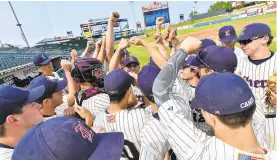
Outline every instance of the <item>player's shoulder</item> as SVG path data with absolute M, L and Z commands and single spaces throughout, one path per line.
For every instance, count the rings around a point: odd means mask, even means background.
M 95 95 L 87 99 L 88 102 L 89 100 L 92 104 L 97 105 L 103 105 L 108 106 L 110 102 L 110 100 L 108 94 L 104 93 L 100 93 L 100 94 Z

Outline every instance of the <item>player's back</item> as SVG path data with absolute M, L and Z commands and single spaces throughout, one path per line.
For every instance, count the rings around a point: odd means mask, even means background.
M 157 159 L 159 159 L 159 157 L 164 157 L 167 151 L 169 151 L 170 146 L 168 141 L 168 137 L 167 137 L 165 128 L 162 125 L 160 121 L 152 116 L 146 123 L 141 132 L 141 143 L 140 160 Z
M 275 151 L 269 150 L 265 150 L 265 154 L 256 154 L 243 151 L 233 147 L 222 141 L 214 136 L 202 142 L 198 145 L 200 147 L 197 147 L 193 156 L 188 158 L 196 160 L 246 160 L 276 160 L 277 158 L 277 152 Z
M 107 110 L 108 107 L 110 103 L 109 97 L 108 95 L 104 93 L 100 93 L 100 94 L 95 95 L 85 100 L 83 100 L 82 106 L 89 110 L 90 111 L 94 118 L 100 113 L 102 113 L 106 110 Z
M 141 145 L 140 134 L 141 131 L 144 126 L 145 122 L 149 119 L 149 114 L 146 114 L 144 109 L 142 108 L 137 108 L 135 109 L 129 109 L 123 110 L 114 114 L 110 114 L 106 112 L 102 116 L 103 126 L 107 131 L 108 132 L 123 132 L 125 141 L 124 142 L 124 149 L 123 151 L 127 152 L 127 156 L 132 157 L 138 157 Z M 99 121 L 98 117 L 96 121 Z

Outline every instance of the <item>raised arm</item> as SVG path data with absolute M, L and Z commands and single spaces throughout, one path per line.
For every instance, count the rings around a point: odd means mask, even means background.
M 178 75 L 180 67 L 185 64 L 185 58 L 189 55 L 187 54 L 192 54 L 199 49 L 201 45 L 201 41 L 197 39 L 192 37 L 188 37 L 188 38 L 184 40 L 180 47 L 176 52 L 174 56 L 168 61 L 157 76 L 153 85 L 153 93 L 155 100 L 159 107 L 160 106 L 165 102 L 169 100 L 170 98 L 170 94 L 175 81 Z
M 102 39 L 100 40 L 98 40 L 95 45 L 95 49 L 93 54 L 92 57 L 93 58 L 97 58 L 100 51 L 100 50 L 102 43 Z
M 120 57 L 121 51 L 122 51 L 131 45 L 130 44 L 128 41 L 129 40 L 123 39 L 121 39 L 121 40 L 116 51 L 112 57 L 109 65 L 109 71 L 113 71 L 113 70 L 117 69 L 120 62 Z
M 93 54 L 93 48 L 94 42 L 92 41 L 87 41 L 87 46 L 85 50 L 82 54 L 81 57 L 84 57 L 88 55 L 89 54 Z
M 158 17 L 156 20 L 156 34 L 154 36 L 155 41 L 156 39 L 156 43 L 158 46 L 159 52 L 168 60 L 170 57 L 165 48 L 161 32 L 161 25 L 162 25 L 164 21 L 164 17 Z
M 113 27 L 114 23 L 118 20 L 120 16 L 119 13 L 115 12 L 112 12 L 110 15 L 110 17 L 108 21 L 108 27 L 106 37 L 106 55 L 108 63 L 110 62 L 114 53 L 114 31 Z
M 75 61 L 78 56 L 78 53 L 74 48 L 71 52 L 71 62 L 73 65 Z
M 137 37 L 133 37 L 130 39 L 130 43 L 137 45 L 140 45 L 146 48 L 148 52 L 147 53 L 152 57 L 153 61 L 157 64 L 159 68 L 163 68 L 163 67 L 167 61 L 167 59 L 163 56 L 150 44 Z
M 71 70 L 72 63 L 66 60 L 62 60 L 61 63 L 61 67 L 63 68 L 64 72 L 65 75 L 67 80 L 68 94 L 67 96 L 68 104 L 69 107 L 73 106 L 75 102 L 75 96 L 74 96 L 76 92 L 75 84 L 73 78 L 72 79 L 70 68 Z
M 99 54 L 98 54 L 97 58 L 103 65 L 104 63 L 105 53 L 104 55 L 106 44 L 106 38 L 107 37 L 103 36 L 102 44 L 100 48 Z

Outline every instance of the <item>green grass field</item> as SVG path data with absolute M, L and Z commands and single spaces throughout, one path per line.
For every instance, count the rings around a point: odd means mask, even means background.
M 195 24 L 205 22 L 214 20 L 221 19 L 227 17 L 224 15 L 218 15 L 220 16 L 215 16 L 202 19 L 196 20 L 193 22 Z M 182 22 L 184 23 L 179 23 L 171 26 L 175 28 L 183 26 L 189 25 L 193 24 L 190 22 Z M 150 35 L 153 35 L 155 33 L 155 29 L 151 29 L 153 30 L 148 30 L 144 32 L 148 34 Z M 163 27 L 162 29 L 164 29 Z
M 250 23 L 257 20 L 262 21 L 264 18 L 266 25 L 267 23 L 270 27 L 272 32 L 272 34 L 275 38 L 276 34 L 276 13 L 270 13 L 272 14 L 268 14 L 254 17 L 243 19 L 226 22 L 217 24 L 212 24 L 212 25 L 194 28 L 186 29 L 188 30 L 183 30 L 178 32 L 178 36 L 186 35 L 187 34 L 196 33 L 200 31 L 202 32 L 206 30 L 213 29 L 218 29 L 226 25 L 236 25 L 246 23 Z M 137 46 L 132 45 L 128 50 L 129 51 L 132 53 L 130 54 L 136 56 L 139 60 L 142 66 L 148 63 L 149 61 L 149 56 L 147 52 L 143 47 Z M 274 39 L 272 44 L 270 46 L 270 50 L 275 51 L 276 51 L 276 40 Z M 150 37 L 143 39 L 148 42 L 154 42 L 154 41 L 153 37 Z M 244 27 L 238 28 L 236 26 L 236 31 L 238 35 Z M 269 21 L 265 19 L 274 17 L 274 19 Z

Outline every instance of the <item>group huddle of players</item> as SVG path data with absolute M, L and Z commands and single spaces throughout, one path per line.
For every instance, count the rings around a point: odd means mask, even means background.
M 276 79 L 277 55 L 268 49 L 273 39 L 269 25 L 261 23 L 253 23 L 246 26 L 238 37 L 233 26 L 223 26 L 219 31 L 218 35 L 222 46 L 218 46 L 213 40 L 190 37 L 181 40 L 176 37 L 175 29 L 169 26 L 162 31 L 163 17 L 157 18 L 156 25 L 155 44 L 151 44 L 138 37 L 133 37 L 129 40 L 123 38 L 114 50 L 114 34 L 113 25 L 118 19 L 120 15 L 116 12 L 112 12 L 109 19 L 107 32 L 102 39 L 96 42 L 88 41 L 87 47 L 80 57 L 74 49 L 71 53 L 71 61 L 61 60 L 61 66 L 64 72 L 64 78 L 54 76 L 51 58 L 44 54 L 38 54 L 34 56 L 33 62 L 42 74 L 31 81 L 27 89 L 18 88 L 10 85 L 0 86 L 0 160 L 7 160 L 140 160 L 273 160 L 277 160 L 276 103 L 276 88 L 270 86 L 277 81 L 268 79 L 274 72 Z M 139 60 L 130 54 L 127 49 L 131 44 L 145 48 L 150 56 L 150 62 L 141 68 Z M 165 45 L 169 45 L 170 53 L 166 50 Z M 240 48 L 234 45 L 239 42 Z

